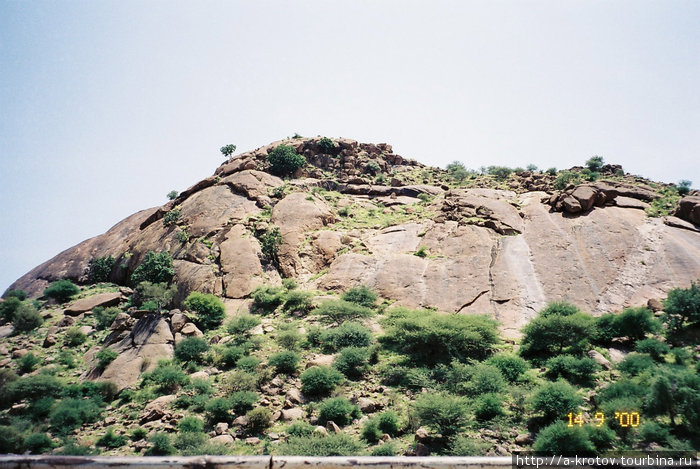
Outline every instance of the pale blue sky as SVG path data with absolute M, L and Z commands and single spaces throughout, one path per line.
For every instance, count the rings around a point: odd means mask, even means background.
M 236 1 L 0 1 L 0 208 L 0 291 L 31 268 L 84 239 L 102 233 L 119 220 L 140 209 L 162 204 L 170 190 L 181 190 L 212 173 L 221 160 L 218 147 L 234 142 L 242 152 L 293 134 L 344 136 L 364 141 L 393 143 L 395 152 L 438 167 L 457 159 L 474 168 L 493 164 L 569 168 L 596 153 L 632 172 L 667 182 L 689 179 L 700 186 L 700 92 L 700 1 L 559 1 Z

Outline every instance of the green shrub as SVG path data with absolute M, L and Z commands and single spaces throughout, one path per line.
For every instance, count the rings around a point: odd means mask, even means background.
M 490 393 L 497 393 L 505 391 L 506 383 L 499 369 L 493 366 L 482 363 L 471 366 L 471 374 L 470 381 L 466 385 L 466 390 L 468 394 L 475 396 Z
M 414 255 L 421 258 L 426 258 L 428 255 L 427 247 L 425 246 L 420 246 L 416 252 L 415 251 Z
M 31 351 L 25 355 L 18 360 L 18 369 L 21 374 L 31 373 L 35 368 L 42 360 L 34 355 Z
M 248 427 L 251 432 L 256 433 L 260 433 L 266 429 L 271 425 L 272 419 L 272 415 L 269 409 L 262 407 L 257 407 L 247 412 L 246 416 L 248 420 Z
M 272 227 L 268 229 L 258 237 L 261 245 L 261 251 L 265 257 L 277 265 L 279 248 L 282 243 L 282 237 L 278 227 Z
M 453 436 L 463 430 L 468 424 L 470 415 L 469 406 L 469 401 L 465 398 L 445 393 L 430 393 L 428 394 L 421 394 L 414 403 L 414 409 L 417 417 L 422 425 L 427 425 L 435 431 L 447 437 Z
M 546 174 L 551 175 L 555 175 L 557 173 L 557 169 L 555 167 L 551 167 L 546 170 L 545 171 Z
M 372 449 L 370 456 L 396 456 L 399 450 L 397 446 L 393 441 L 389 441 Z
M 144 382 L 151 382 L 155 384 L 162 393 L 170 393 L 174 392 L 179 388 L 187 383 L 189 379 L 182 369 L 178 366 L 169 364 L 166 362 L 161 362 L 154 370 L 143 375 Z
M 569 355 L 562 355 L 548 359 L 545 365 L 547 369 L 545 376 L 550 379 L 554 380 L 563 378 L 572 383 L 583 385 L 590 384 L 593 380 L 595 374 L 599 371 L 600 367 L 593 359 L 587 357 L 579 358 Z
M 10 298 L 15 298 L 19 300 L 19 301 L 23 301 L 27 299 L 27 294 L 24 290 L 18 289 L 14 289 L 10 290 L 7 290 L 3 296 L 5 300 L 9 299 Z
M 149 441 L 151 444 L 150 448 L 146 451 L 146 455 L 162 456 L 173 455 L 176 451 L 171 442 L 170 437 L 167 433 L 159 432 L 150 437 Z
M 372 316 L 373 312 L 370 308 L 346 301 L 342 300 L 329 300 L 322 303 L 314 310 L 314 314 L 321 316 L 322 320 L 328 323 L 334 323 L 339 325 L 347 321 L 355 320 Z
M 34 306 L 29 304 L 24 303 L 19 306 L 15 312 L 13 323 L 13 329 L 14 333 L 29 332 L 41 326 L 43 322 L 43 318 Z
M 626 308 L 618 315 L 617 322 L 620 336 L 628 337 L 631 341 L 636 341 L 644 339 L 646 334 L 660 331 L 660 323 L 653 317 L 653 313 L 646 307 L 639 307 L 635 308 Z
M 203 359 L 203 355 L 209 350 L 209 346 L 204 339 L 197 337 L 187 337 L 178 343 L 175 348 L 174 354 L 177 359 L 183 362 L 190 362 L 201 363 Z
M 15 313 L 22 303 L 21 299 L 14 297 L 8 297 L 2 302 L 0 302 L 0 317 L 7 322 L 13 322 L 15 315 Z
M 312 434 L 314 430 L 314 426 L 305 421 L 301 420 L 297 420 L 290 424 L 286 429 L 286 433 L 290 436 L 308 436 Z
M 373 175 L 375 175 L 381 172 L 381 168 L 377 162 L 375 161 L 369 161 L 364 167 L 364 172 Z
M 46 453 L 54 447 L 53 443 L 50 437 L 46 433 L 41 432 L 30 434 L 24 441 L 23 448 L 31 454 L 39 454 Z
M 345 398 L 341 397 L 325 399 L 319 406 L 319 422 L 322 424 L 332 421 L 341 426 L 349 424 L 354 418 L 358 418 L 360 415 L 360 411 L 358 407 Z
M 546 305 L 543 309 L 539 311 L 538 315 L 542 317 L 563 316 L 571 316 L 581 312 L 579 308 L 569 303 L 561 301 L 556 302 L 551 302 Z
M 313 293 L 306 291 L 298 291 L 294 290 L 288 292 L 284 303 L 283 310 L 288 313 L 296 313 L 306 315 L 313 307 L 312 301 Z
M 135 293 L 131 300 L 136 306 L 140 305 L 141 309 L 155 311 L 159 312 L 171 304 L 173 299 L 177 292 L 177 285 L 168 286 L 168 283 L 154 283 L 147 281 L 143 281 L 138 284 L 135 289 Z
M 502 408 L 502 398 L 496 394 L 485 394 L 477 397 L 474 414 L 476 419 L 481 422 L 487 421 L 499 416 L 504 415 L 504 412 Z
M 340 350 L 339 354 L 335 358 L 333 366 L 347 377 L 353 379 L 361 378 L 368 370 L 369 366 L 370 351 L 368 348 L 354 347 L 347 347 Z
M 252 409 L 255 403 L 258 401 L 259 397 L 257 393 L 249 391 L 237 391 L 232 394 L 229 399 L 230 406 L 233 411 L 237 414 L 242 414 Z
M 587 160 L 585 164 L 587 168 L 591 171 L 600 171 L 603 166 L 604 162 L 604 160 L 602 156 L 593 156 Z
M 326 366 L 314 366 L 304 371 L 300 377 L 302 384 L 302 391 L 305 395 L 312 396 L 318 396 L 328 394 L 339 384 L 343 381 L 343 375 L 336 370 Z
M 292 374 L 296 372 L 300 357 L 295 351 L 287 350 L 271 355 L 268 360 L 268 365 L 274 368 L 276 373 L 285 374 Z
M 167 251 L 156 253 L 153 251 L 148 251 L 140 265 L 133 272 L 130 280 L 133 285 L 137 285 L 142 282 L 147 281 L 153 283 L 164 283 L 169 284 L 175 273 L 171 256 Z
M 467 178 L 469 172 L 463 163 L 458 161 L 453 161 L 446 166 L 446 169 L 450 177 L 454 179 L 455 181 L 460 182 Z
M 75 359 L 76 357 L 75 353 L 70 350 L 61 350 L 58 355 L 57 361 L 60 365 L 64 366 L 68 369 L 72 369 L 76 367 Z
M 261 310 L 266 313 L 272 312 L 284 301 L 285 295 L 284 289 L 280 287 L 268 286 L 259 286 L 253 290 L 252 294 L 253 302 L 253 306 L 257 309 Z
M 178 421 L 178 430 L 181 432 L 196 432 L 194 433 L 202 432 L 204 427 L 204 422 L 200 418 L 193 416 L 187 416 Z
M 106 433 L 96 441 L 96 446 L 99 446 L 109 448 L 118 448 L 123 446 L 127 443 L 128 439 L 125 435 L 116 435 L 112 427 L 109 427 Z
M 559 355 L 564 353 L 575 354 L 579 353 L 587 347 L 588 341 L 594 332 L 594 320 L 590 315 L 580 312 L 570 314 L 568 310 L 559 308 L 553 312 L 551 308 L 546 308 L 523 329 L 524 336 L 521 345 L 521 356 L 535 358 L 543 356 Z
M 105 308 L 101 307 L 97 307 L 93 309 L 93 316 L 96 321 L 96 330 L 103 330 L 109 328 L 118 314 L 122 312 L 119 308 L 115 307 L 111 307 Z
M 173 208 L 164 214 L 163 219 L 163 224 L 165 227 L 177 224 L 181 217 L 181 210 L 177 208 Z
M 113 360 L 117 358 L 118 354 L 116 351 L 110 348 L 104 348 L 99 352 L 95 355 L 98 361 L 98 368 L 105 369 Z
M 489 166 L 487 169 L 488 174 L 492 175 L 498 180 L 504 180 L 508 178 L 513 171 L 512 169 L 507 167 L 501 166 Z
M 395 411 L 388 410 L 381 413 L 377 416 L 378 426 L 381 431 L 392 436 L 396 436 L 399 432 L 399 418 Z
M 131 433 L 130 437 L 132 441 L 138 441 L 143 439 L 147 436 L 148 432 L 145 428 L 140 427 L 136 427 Z
M 110 256 L 106 256 L 104 257 L 98 257 L 91 260 L 88 266 L 88 270 L 87 281 L 89 284 L 93 284 L 101 282 L 107 282 L 110 280 L 111 274 L 115 261 L 114 257 Z
M 63 384 L 56 377 L 46 374 L 39 374 L 27 376 L 19 379 L 14 379 L 13 374 L 4 374 L 5 383 L 2 389 L 3 399 L 0 400 L 0 406 L 8 406 L 25 398 L 30 401 L 46 397 L 59 397 L 63 388 Z
M 612 447 L 616 438 L 616 434 L 606 425 L 599 427 L 595 425 L 584 427 L 587 432 L 588 438 L 595 447 L 598 452 L 601 452 Z
M 328 154 L 334 154 L 337 147 L 336 146 L 332 139 L 326 137 L 322 137 L 318 142 L 318 146 L 321 153 Z
M 232 418 L 230 411 L 231 409 L 231 403 L 229 399 L 222 397 L 221 397 L 210 400 L 205 406 L 205 410 L 210 421 L 214 423 L 219 422 L 230 422 Z
M 653 421 L 648 421 L 639 427 L 639 436 L 641 441 L 648 444 L 653 442 L 662 445 L 666 445 L 670 439 L 670 434 L 669 429 Z
M 663 362 L 664 360 L 663 356 L 670 352 L 670 348 L 668 344 L 662 342 L 655 339 L 645 339 L 636 343 L 634 351 L 641 353 L 645 353 L 652 357 L 656 361 Z
M 282 144 L 276 147 L 268 154 L 267 159 L 270 164 L 270 171 L 274 174 L 282 176 L 290 175 L 303 166 L 306 162 L 305 157 L 297 153 L 294 147 Z
M 571 184 L 575 184 L 579 182 L 579 175 L 574 172 L 565 170 L 558 173 L 553 184 L 554 189 L 558 190 L 562 190 Z
M 489 444 L 481 440 L 479 440 L 465 436 L 458 436 L 451 439 L 448 454 L 452 456 L 474 456 L 483 454 Z
M 538 454 L 545 455 L 563 455 L 567 456 L 576 455 L 591 455 L 595 453 L 595 448 L 593 444 L 589 439 L 585 429 L 577 426 L 570 428 L 563 422 L 558 422 L 550 425 L 539 432 L 533 446 L 533 450 Z
M 561 380 L 556 382 L 543 384 L 535 393 L 533 397 L 533 407 L 536 412 L 541 413 L 546 422 L 551 422 L 556 420 L 562 416 L 577 410 L 578 406 L 582 405 L 583 401 L 574 388 L 566 382 Z
M 278 333 L 276 337 L 276 342 L 284 349 L 292 350 L 296 350 L 298 346 L 302 339 L 302 337 L 297 328 L 296 324 L 288 324 L 283 327 L 281 326 Z
M 236 145 L 232 144 L 228 144 L 223 146 L 220 148 L 220 151 L 224 157 L 229 157 L 234 153 L 236 149 Z
M 218 327 L 221 323 L 225 316 L 225 307 L 222 301 L 215 295 L 197 292 L 191 292 L 188 296 L 184 303 L 185 307 L 197 313 L 197 323 L 204 331 Z
M 65 279 L 51 283 L 44 291 L 43 295 L 47 297 L 55 299 L 58 303 L 64 303 L 70 300 L 71 298 L 79 293 L 80 289 L 69 280 Z
M 209 440 L 209 436 L 202 432 L 184 432 L 177 435 L 173 444 L 173 446 L 179 450 L 181 455 L 188 456 L 207 454 L 203 452 L 203 448 Z
M 647 370 L 654 368 L 655 364 L 653 358 L 646 354 L 643 354 L 634 352 L 627 355 L 623 361 L 618 364 L 618 369 L 631 376 L 635 376 Z
M 23 442 L 21 432 L 10 426 L 0 425 L 0 454 L 18 454 L 22 452 L 22 444 Z
M 700 320 L 700 281 L 692 282 L 690 288 L 676 288 L 669 291 L 666 300 L 663 302 L 664 306 L 664 310 L 667 314 L 669 319 L 675 316 L 680 317 L 680 321 L 677 325 L 675 321 L 671 321 L 672 328 L 677 329 L 684 321 L 693 322 Z
M 85 381 L 73 384 L 64 387 L 61 396 L 65 398 L 75 398 L 73 399 L 88 398 L 100 402 L 104 400 L 107 401 L 112 401 L 117 392 L 117 389 L 115 384 L 109 381 Z
M 377 418 L 371 418 L 364 422 L 361 432 L 361 435 L 364 440 L 371 444 L 376 444 L 380 439 L 383 434 L 379 427 Z
M 71 327 L 65 332 L 64 341 L 65 345 L 72 347 L 75 347 L 82 344 L 87 340 L 87 336 L 83 333 L 82 333 L 78 327 Z
M 515 383 L 525 373 L 529 367 L 525 360 L 515 355 L 505 354 L 497 354 L 488 359 L 487 363 L 499 369 L 503 377 L 511 383 Z
M 284 455 L 307 456 L 349 456 L 356 455 L 363 449 L 363 445 L 358 441 L 346 434 L 341 433 L 324 436 L 317 435 L 307 436 L 291 436 L 288 441 L 279 445 L 279 454 Z
M 216 359 L 217 364 L 224 368 L 229 369 L 235 367 L 240 359 L 244 356 L 245 352 L 243 348 L 239 346 L 235 346 L 227 344 L 224 347 L 219 349 L 218 355 Z
M 686 195 L 690 192 L 692 185 L 692 181 L 688 180 L 682 180 L 678 182 L 677 187 L 678 194 L 681 196 L 685 196 Z
M 371 331 L 361 324 L 354 322 L 343 322 L 340 326 L 325 330 L 320 335 L 320 341 L 323 348 L 328 351 L 333 351 L 348 347 L 367 347 L 371 345 L 372 339 Z
M 173 200 L 177 198 L 179 194 L 179 192 L 175 190 L 172 190 L 165 196 L 169 199 L 167 200 Z
M 45 420 L 49 415 L 56 401 L 53 397 L 47 397 L 45 398 L 41 398 L 31 402 L 25 411 L 24 415 L 30 419 L 35 422 L 41 422 Z
M 389 349 L 410 357 L 417 362 L 429 365 L 455 360 L 464 361 L 471 359 L 483 359 L 490 355 L 493 347 L 498 342 L 497 321 L 482 315 L 444 315 L 429 311 L 415 311 L 397 308 L 391 312 L 389 317 L 385 322 L 385 335 L 380 338 L 381 343 Z
M 256 356 L 247 355 L 240 358 L 236 361 L 236 368 L 240 369 L 245 371 L 252 372 L 258 367 L 262 360 Z
M 342 300 L 360 305 L 369 308 L 373 307 L 378 297 L 371 289 L 363 285 L 351 288 L 345 292 L 342 296 Z
M 250 314 L 243 314 L 236 317 L 230 321 L 227 325 L 227 330 L 229 334 L 234 334 L 247 335 L 249 331 L 259 325 L 261 322 L 259 318 Z
M 54 433 L 65 434 L 76 428 L 80 427 L 84 423 L 91 423 L 97 421 L 101 412 L 99 406 L 91 399 L 62 399 L 51 412 L 50 423 Z

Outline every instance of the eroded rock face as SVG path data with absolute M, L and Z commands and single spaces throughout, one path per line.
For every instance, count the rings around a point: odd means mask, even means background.
M 679 206 L 675 214 L 678 217 L 697 225 L 700 225 L 700 195 L 690 195 L 681 199 Z
M 633 204 L 630 199 L 647 202 L 659 197 L 651 188 L 640 185 L 633 186 L 613 181 L 601 181 L 596 183 L 582 184 L 559 193 L 554 194 L 548 201 L 555 211 L 561 211 L 572 214 L 576 214 L 589 211 L 594 207 L 602 207 L 606 205 L 615 205 L 615 199 L 621 196 L 619 206 L 631 206 L 631 208 L 645 208 L 645 205 Z

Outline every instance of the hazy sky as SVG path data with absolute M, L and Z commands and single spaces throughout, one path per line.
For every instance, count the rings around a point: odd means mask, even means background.
M 218 148 L 232 142 L 243 152 L 293 134 L 343 136 L 363 141 L 392 143 L 396 153 L 439 167 L 458 159 L 473 168 L 491 164 L 566 168 L 597 154 L 631 172 L 667 182 L 689 179 L 700 186 L 700 1 L 568 1 L 377 1 L 89 1 L 0 1 L 0 291 L 31 268 L 84 239 L 101 233 L 134 211 L 164 203 L 169 190 L 181 190 L 212 173 L 222 160 Z

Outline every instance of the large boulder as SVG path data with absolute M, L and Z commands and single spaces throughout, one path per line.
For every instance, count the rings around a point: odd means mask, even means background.
M 474 225 L 485 226 L 501 234 L 517 234 L 523 231 L 523 223 L 518 211 L 512 204 L 515 200 L 515 193 L 503 191 L 484 189 L 454 189 L 447 192 L 441 209 L 446 219 Z
M 676 211 L 675 216 L 700 226 L 700 195 L 690 195 L 682 198 Z
M 109 292 L 95 295 L 75 301 L 75 302 L 65 309 L 64 313 L 71 316 L 77 316 L 83 313 L 91 310 L 97 307 L 105 307 L 118 305 L 122 298 L 121 292 Z

